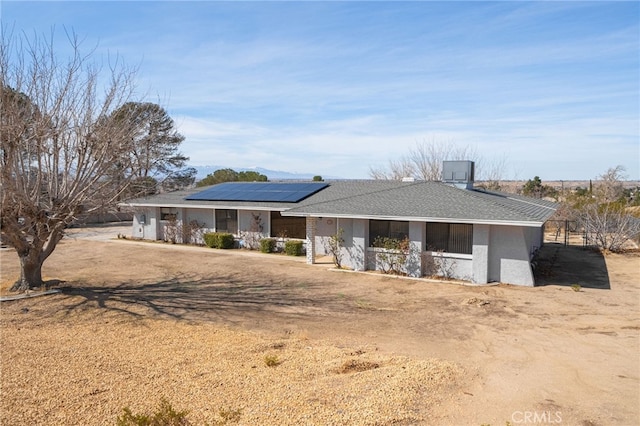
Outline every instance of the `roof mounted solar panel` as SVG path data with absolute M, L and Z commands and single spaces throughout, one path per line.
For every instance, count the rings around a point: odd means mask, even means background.
M 291 183 L 285 182 L 225 182 L 186 197 L 185 200 L 216 201 L 234 201 L 257 202 L 275 202 L 296 203 L 306 198 L 327 187 L 328 183 L 320 182 Z

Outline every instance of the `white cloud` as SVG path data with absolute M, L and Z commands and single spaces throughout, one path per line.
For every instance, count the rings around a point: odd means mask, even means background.
M 428 2 L 336 3 L 294 3 L 160 2 L 155 4 L 98 2 L 97 6 L 82 3 L 40 4 L 38 9 L 24 8 L 17 2 L 7 2 L 2 12 L 10 19 L 17 15 L 19 29 L 36 28 L 49 30 L 51 19 L 66 25 L 76 24 L 88 47 L 99 41 L 98 54 L 120 53 L 128 64 L 140 64 L 141 88 L 159 96 L 186 138 L 183 149 L 194 165 L 225 164 L 235 167 L 257 166 L 348 177 L 367 177 L 369 165 L 380 165 L 407 152 L 415 143 L 431 139 L 474 145 L 489 155 L 506 153 L 524 176 L 536 174 L 589 178 L 616 164 L 625 164 L 630 176 L 639 177 L 639 83 L 637 3 L 563 2 L 445 4 Z

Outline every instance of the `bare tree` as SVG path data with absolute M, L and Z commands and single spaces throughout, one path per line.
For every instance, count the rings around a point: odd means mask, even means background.
M 478 174 L 478 178 L 483 181 L 480 186 L 488 190 L 495 190 L 493 191 L 506 190 L 503 186 L 504 175 L 507 168 L 508 160 L 506 155 L 498 157 L 492 161 L 483 161 L 481 165 L 481 170 L 482 174 Z
M 607 171 L 598 177 L 598 183 L 595 187 L 594 194 L 600 202 L 614 202 L 619 200 L 624 194 L 624 189 L 622 181 L 626 178 L 625 169 L 623 165 L 617 165 L 619 166 L 609 168 Z
M 11 290 L 22 291 L 43 285 L 41 267 L 63 237 L 65 228 L 83 214 L 89 213 L 103 202 L 112 203 L 128 187 L 130 177 L 123 175 L 115 182 L 111 178 L 114 167 L 129 169 L 132 135 L 130 129 L 115 125 L 110 113 L 133 97 L 135 71 L 126 67 L 117 59 L 103 68 L 92 60 L 92 53 L 82 54 L 77 36 L 66 33 L 72 54 L 60 61 L 54 47 L 54 32 L 49 36 L 16 36 L 2 27 L 0 38 L 0 87 L 2 91 L 0 110 L 1 160 L 1 226 L 3 239 L 14 247 L 20 259 L 21 275 Z
M 442 166 L 444 161 L 468 160 L 475 161 L 476 179 L 484 179 L 484 165 L 485 161 L 473 146 L 459 146 L 452 142 L 431 140 L 427 142 L 419 143 L 406 154 L 397 159 L 391 159 L 386 167 L 370 168 L 369 175 L 374 179 L 398 180 L 409 176 L 419 180 L 438 181 L 442 180 Z M 506 161 L 503 156 L 499 161 L 487 168 L 487 178 L 496 184 L 501 180 Z
M 624 196 L 624 191 L 622 180 L 625 176 L 623 166 L 617 166 L 608 169 L 605 173 L 598 177 L 598 184 L 594 186 L 593 191 L 589 191 L 582 195 L 572 197 L 567 203 L 581 223 L 589 242 L 604 250 L 615 252 L 622 250 L 627 240 L 632 239 L 640 235 L 640 219 L 632 216 L 628 209 L 632 204 L 630 200 Z
M 617 252 L 622 250 L 625 243 L 628 239 L 634 238 L 640 234 L 640 220 L 624 211 L 626 206 L 614 203 L 608 203 L 602 204 L 592 203 L 584 206 L 580 212 L 580 218 L 589 242 L 602 249 L 613 252 Z

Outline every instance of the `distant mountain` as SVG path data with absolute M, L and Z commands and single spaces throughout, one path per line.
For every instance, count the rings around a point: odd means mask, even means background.
M 196 179 L 200 180 L 219 169 L 231 168 L 237 172 L 244 171 L 254 171 L 266 175 L 269 180 L 292 179 L 298 180 L 303 179 L 311 179 L 317 174 L 309 173 L 295 173 L 266 169 L 261 167 L 243 168 L 237 168 L 214 165 L 209 166 L 193 166 L 197 171 Z M 336 177 L 324 176 L 322 178 L 334 178 Z

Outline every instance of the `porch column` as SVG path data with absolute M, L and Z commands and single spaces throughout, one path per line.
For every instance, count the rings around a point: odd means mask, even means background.
M 426 226 L 424 222 L 409 222 L 410 255 L 407 261 L 405 273 L 412 277 L 421 277 L 423 274 L 422 259 L 423 246 L 424 248 L 426 237 Z
M 357 271 L 363 271 L 367 270 L 367 250 L 369 243 L 369 219 L 353 219 L 352 232 L 352 251 L 351 260 L 353 269 Z
M 315 245 L 316 229 L 316 218 L 312 217 L 306 217 L 306 264 L 314 264 L 316 255 Z

